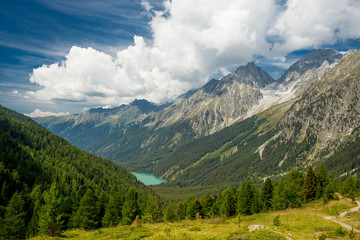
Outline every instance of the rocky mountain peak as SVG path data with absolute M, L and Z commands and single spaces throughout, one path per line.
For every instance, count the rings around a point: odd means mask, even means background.
M 232 80 L 236 80 L 240 82 L 248 83 L 254 85 L 255 85 L 261 88 L 265 87 L 265 86 L 274 82 L 274 79 L 270 76 L 253 62 L 249 62 L 246 66 L 241 66 L 236 70 L 234 74 L 232 74 Z M 226 79 L 227 75 L 223 78 Z
M 303 74 L 307 71 L 311 69 L 315 69 L 321 67 L 326 60 L 329 66 L 341 60 L 344 56 L 344 55 L 334 50 L 330 49 L 313 49 L 301 59 L 295 63 L 282 75 L 278 81 L 279 83 L 290 82 L 297 80 L 298 76 Z

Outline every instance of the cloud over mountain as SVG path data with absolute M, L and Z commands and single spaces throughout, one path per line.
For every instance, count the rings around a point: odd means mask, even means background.
M 91 48 L 72 47 L 62 62 L 43 66 L 33 70 L 30 81 L 41 86 L 41 90 L 28 92 L 27 95 L 40 100 L 57 101 L 55 100 L 85 102 L 89 104 L 117 105 L 128 102 L 136 98 L 145 98 L 156 103 L 169 100 L 190 89 L 202 86 L 212 74 L 223 72 L 224 68 L 245 63 L 252 60 L 255 54 L 284 61 L 283 56 L 295 50 L 317 47 L 346 39 L 355 39 L 360 37 L 360 5 L 358 1 L 344 0 L 339 1 L 327 0 L 308 1 L 292 0 L 285 2 L 271 0 L 241 1 L 237 0 L 217 1 L 202 0 L 196 2 L 189 0 L 164 1 L 164 11 L 156 11 L 148 2 L 143 2 L 145 14 L 151 14 L 152 39 L 145 39 L 140 36 L 134 36 L 134 44 L 118 51 L 115 57 Z

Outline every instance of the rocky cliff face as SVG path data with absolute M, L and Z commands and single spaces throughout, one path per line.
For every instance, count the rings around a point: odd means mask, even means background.
M 324 151 L 331 154 L 340 143 L 349 136 L 353 135 L 359 130 L 360 122 L 360 50 L 353 53 L 325 74 L 322 79 L 310 87 L 300 100 L 296 102 L 283 118 L 281 122 L 282 135 L 285 141 L 289 142 L 291 141 L 302 142 L 311 134 L 315 140 L 315 144 L 310 147 L 308 158 L 310 160 L 319 158 L 319 154 Z
M 243 67 L 239 67 L 235 72 L 228 75 L 219 80 L 211 80 L 205 86 L 190 94 L 190 96 L 183 96 L 179 98 L 169 107 L 163 111 L 159 112 L 156 120 L 161 122 L 160 126 L 167 126 L 179 121 L 189 120 L 194 131 L 199 135 L 207 135 L 225 127 L 244 117 L 249 110 L 255 105 L 259 103 L 259 100 L 263 97 L 260 91 L 261 88 L 275 81 L 264 71 L 253 63 L 250 63 Z
M 301 59 L 292 65 L 282 76 L 276 83 L 274 87 L 285 91 L 292 89 L 296 96 L 301 95 L 305 91 L 315 82 L 321 79 L 327 71 L 328 71 L 340 61 L 347 53 L 345 52 L 341 53 L 331 49 L 317 49 L 311 51 L 305 56 Z

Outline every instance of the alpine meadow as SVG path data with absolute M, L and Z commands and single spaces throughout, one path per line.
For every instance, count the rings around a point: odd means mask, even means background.
M 360 49 L 360 6 L 356 1 L 244 0 L 208 1 L 173 0 L 99 1 L 36 1 L 4 1 L 0 15 L 0 50 L 0 239 L 201 239 L 248 240 L 347 239 L 360 239 Z

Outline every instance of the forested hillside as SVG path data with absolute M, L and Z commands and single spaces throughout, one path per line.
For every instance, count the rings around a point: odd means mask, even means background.
M 134 221 L 136 215 L 147 214 L 145 208 L 149 202 L 157 202 L 153 205 L 159 207 L 158 200 L 151 191 L 137 181 L 135 177 L 123 168 L 108 160 L 87 153 L 73 146 L 61 138 L 51 133 L 30 119 L 4 107 L 0 106 L 0 201 L 0 238 L 18 239 L 39 234 L 55 235 L 65 229 L 75 227 L 90 229 L 116 224 L 121 221 L 125 223 Z M 118 206 L 114 212 L 114 206 Z

